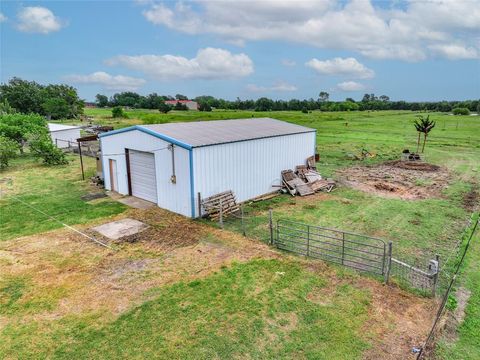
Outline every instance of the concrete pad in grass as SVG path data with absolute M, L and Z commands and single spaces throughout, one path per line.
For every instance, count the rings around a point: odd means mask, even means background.
M 134 219 L 128 218 L 104 224 L 93 228 L 93 229 L 109 239 L 115 240 L 120 238 L 138 233 L 148 228 L 148 225 L 144 223 Z

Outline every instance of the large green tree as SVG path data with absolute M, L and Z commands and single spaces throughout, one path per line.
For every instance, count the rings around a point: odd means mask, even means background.
M 15 77 L 7 83 L 0 85 L 0 102 L 7 101 L 16 111 L 26 114 L 35 113 L 43 115 L 49 115 L 53 117 L 60 113 L 59 117 L 73 118 L 83 113 L 84 102 L 79 97 L 75 88 L 64 84 L 52 84 L 45 86 L 32 81 L 28 81 Z

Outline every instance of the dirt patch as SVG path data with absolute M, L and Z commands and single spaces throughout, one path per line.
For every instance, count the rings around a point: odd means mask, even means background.
M 478 185 L 472 183 L 470 191 L 466 193 L 463 199 L 463 204 L 464 208 L 470 211 L 474 211 L 479 205 L 480 199 L 480 195 L 478 191 Z
M 386 197 L 400 198 L 405 199 L 423 199 L 441 196 L 441 191 L 448 186 L 451 177 L 447 170 L 436 165 L 421 162 L 399 161 L 389 161 L 381 164 L 370 166 L 355 166 L 338 172 L 341 182 L 346 185 L 367 192 Z
M 388 359 L 416 359 L 416 354 L 412 353 L 412 349 L 421 345 L 428 334 L 437 305 L 435 300 L 417 297 L 394 286 L 387 286 L 373 280 L 361 278 L 356 284 L 358 287 L 370 289 L 372 296 L 372 303 L 370 309 L 369 320 L 364 326 L 365 333 L 369 334 L 374 342 L 372 348 L 365 353 L 363 358 L 367 360 Z

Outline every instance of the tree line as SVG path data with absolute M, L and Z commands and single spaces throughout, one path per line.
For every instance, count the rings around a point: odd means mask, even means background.
M 361 99 L 356 101 L 352 98 L 347 98 L 343 101 L 331 101 L 327 92 L 321 91 L 317 99 L 312 98 L 308 99 L 273 100 L 266 97 L 262 97 L 256 100 L 251 99 L 243 100 L 239 98 L 233 101 L 206 95 L 196 97 L 191 100 L 199 102 L 199 110 L 208 111 L 212 109 L 264 111 L 301 111 L 306 112 L 315 110 L 328 111 L 355 111 L 378 110 L 400 110 L 450 112 L 457 108 L 480 113 L 480 100 L 452 101 L 420 102 L 393 101 L 386 95 L 365 94 Z M 157 109 L 163 112 L 167 112 L 173 108 L 165 109 L 165 100 L 187 100 L 186 96 L 179 94 L 173 96 L 154 93 L 144 96 L 134 92 L 123 92 L 115 94 L 109 98 L 105 95 L 97 94 L 96 99 L 96 105 L 100 107 L 110 107 L 121 106 L 134 108 Z M 462 110 L 457 113 L 462 115 L 466 110 Z

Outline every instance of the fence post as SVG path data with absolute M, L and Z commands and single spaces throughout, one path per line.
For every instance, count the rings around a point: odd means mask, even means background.
M 392 244 L 391 240 L 388 244 L 387 259 L 387 267 L 384 278 L 385 284 L 388 284 L 390 275 L 392 259 Z
M 224 226 L 223 221 L 223 203 L 222 199 L 220 199 L 219 206 L 220 206 L 219 215 L 219 220 L 220 226 L 223 230 Z
M 436 263 L 436 271 L 433 278 L 432 297 L 435 297 L 436 295 L 436 291 L 440 269 L 440 255 L 438 254 L 437 253 L 435 257 Z
M 201 193 L 199 192 L 197 193 L 198 205 L 198 217 L 200 218 L 202 217 L 201 210 Z
M 346 233 L 342 232 L 342 265 L 344 265 L 345 251 L 345 234 Z
M 244 220 L 244 211 L 243 204 L 241 204 L 240 207 L 241 215 L 240 213 L 241 217 L 241 222 L 242 232 L 243 236 L 246 236 L 246 232 Z
M 309 256 L 309 250 L 310 234 L 310 227 L 311 226 L 307 225 L 307 256 Z
M 270 245 L 272 245 L 274 244 L 273 227 L 273 211 L 270 207 L 269 212 L 269 222 L 270 240 Z

